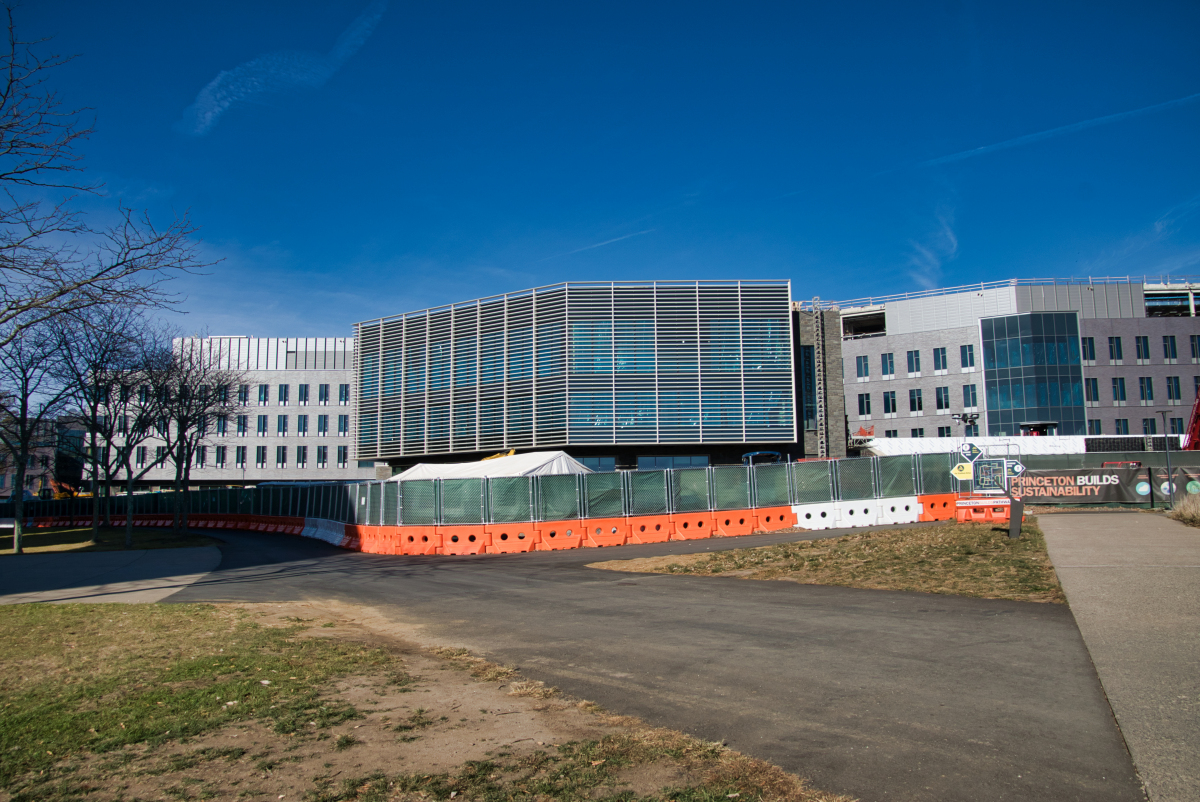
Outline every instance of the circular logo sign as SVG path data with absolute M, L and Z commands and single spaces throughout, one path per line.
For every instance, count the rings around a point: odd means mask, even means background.
M 1167 496 L 1172 494 L 1172 486 L 1170 482 L 1163 482 L 1160 487 L 1160 490 L 1163 495 Z
M 1186 489 L 1189 494 L 1195 494 L 1200 493 L 1200 481 L 1192 480 L 1186 485 Z
M 1149 495 L 1151 488 L 1150 484 L 1144 481 L 1138 483 L 1135 487 L 1137 494 L 1142 496 Z

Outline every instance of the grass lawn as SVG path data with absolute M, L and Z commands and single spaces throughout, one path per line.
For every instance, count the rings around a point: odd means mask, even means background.
M 732 550 L 706 554 L 595 563 L 594 567 L 625 571 L 726 576 L 862 588 L 911 591 L 1035 602 L 1066 603 L 1046 549 L 1044 538 L 1034 519 L 1027 517 L 1020 540 L 1009 540 L 1006 529 L 987 524 L 948 523 L 936 526 L 864 531 L 833 538 L 801 541 L 765 547 Z
M 125 548 L 125 531 L 124 527 L 100 528 L 98 540 L 91 541 L 92 531 L 90 527 L 31 528 L 23 533 L 23 550 L 28 553 L 82 551 L 104 551 L 121 550 Z M 173 535 L 170 529 L 135 527 L 133 531 L 133 549 L 175 548 L 216 545 L 218 541 L 203 535 L 189 533 L 181 537 Z M 13 535 L 11 529 L 0 530 L 0 555 L 13 554 Z
M 381 802 L 385 800 L 618 800 L 850 802 L 847 798 L 818 791 L 777 767 L 685 735 L 609 714 L 460 649 L 422 650 L 362 623 L 370 615 L 359 610 L 311 617 L 315 602 L 248 606 L 31 604 L 0 607 L 0 795 L 10 802 L 155 799 L 287 799 L 311 802 Z

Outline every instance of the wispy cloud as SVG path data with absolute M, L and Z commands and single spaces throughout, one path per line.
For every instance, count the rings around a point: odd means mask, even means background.
M 921 241 L 911 240 L 907 266 L 909 277 L 924 289 L 932 289 L 942 284 L 943 266 L 957 257 L 960 244 L 953 228 L 953 213 L 947 210 L 940 210 L 937 214 L 937 229 Z
M 546 257 L 537 261 L 542 262 L 575 254 L 602 247 L 631 238 L 651 233 L 657 229 L 648 229 L 625 235 L 589 245 L 566 252 Z
M 1022 136 L 996 143 L 923 161 L 911 166 L 918 167 L 926 167 L 942 165 L 1021 146 L 1111 123 L 1190 104 L 1200 100 L 1200 92 L 1188 96 L 1141 108 L 1095 118 Z M 903 166 L 883 171 L 881 175 L 905 168 Z
M 303 51 L 283 51 L 265 54 L 219 74 L 201 90 L 175 127 L 183 133 L 198 137 L 208 133 L 232 106 L 264 96 L 321 87 L 363 46 L 374 30 L 388 6 L 388 0 L 374 0 L 343 32 L 328 54 Z

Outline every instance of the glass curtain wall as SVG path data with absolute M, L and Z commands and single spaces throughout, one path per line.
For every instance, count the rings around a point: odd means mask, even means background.
M 358 324 L 359 434 L 359 459 L 566 445 L 713 442 L 786 442 L 795 440 L 789 282 L 727 282 L 568 283 Z
M 1084 435 L 1086 431 L 1077 313 L 1064 313 L 1036 313 L 981 319 L 981 330 L 984 358 L 988 435 L 1019 435 L 1021 423 L 1043 422 L 1057 423 L 1057 435 Z

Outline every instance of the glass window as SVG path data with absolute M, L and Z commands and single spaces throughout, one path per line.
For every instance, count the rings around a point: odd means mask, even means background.
M 249 404 L 249 385 L 243 384 L 239 386 L 237 397 L 238 404 Z
M 308 423 L 309 415 L 297 415 L 297 421 L 296 432 L 297 436 L 308 436 Z
M 918 388 L 909 390 L 909 402 L 910 412 L 923 411 L 923 399 L 922 390 Z
M 349 432 L 349 415 L 338 415 L 338 436 L 348 436 Z
M 532 327 L 522 327 L 508 330 L 508 367 L 507 376 L 510 381 L 525 379 L 533 377 L 533 332 Z
M 277 400 L 279 405 L 287 405 L 289 402 L 289 395 L 290 387 L 286 384 L 279 384 L 277 390 Z
M 978 423 L 974 424 L 966 424 L 964 427 L 964 437 L 980 437 L 980 431 Z
M 650 320 L 642 321 L 618 321 L 616 325 L 616 370 L 620 373 L 653 373 L 655 369 L 655 342 L 654 323 Z M 752 359 L 747 353 L 748 362 L 754 362 L 746 367 L 752 370 L 761 369 L 768 361 L 765 353 L 771 349 L 769 343 L 763 343 L 761 351 Z M 776 336 L 759 326 L 756 331 L 756 335 L 766 338 Z M 720 346 L 723 357 L 728 355 L 728 346 Z
M 277 436 L 287 436 L 288 432 L 288 415 L 277 415 Z
M 1116 377 L 1112 379 L 1112 384 L 1113 400 L 1116 402 L 1122 402 L 1126 400 L 1126 392 L 1125 379 L 1122 377 Z
M 892 414 L 897 412 L 896 395 L 896 391 L 888 391 L 883 393 L 884 409 L 884 414 Z
M 269 403 L 269 384 L 260 384 L 258 387 L 258 401 L 259 405 L 265 405 Z
M 331 385 L 327 384 L 318 384 L 318 404 L 323 405 L 328 405 L 330 397 L 329 389 Z
M 898 438 L 898 430 L 885 430 L 885 438 Z
M 869 378 L 869 359 L 866 355 L 856 357 L 856 378 Z
M 276 447 L 276 455 L 275 460 L 277 468 L 287 468 L 287 447 L 281 445 Z
M 296 465 L 298 468 L 302 468 L 306 467 L 308 459 L 308 446 L 296 446 Z
M 447 390 L 451 384 L 451 370 L 452 366 L 451 353 L 452 344 L 448 341 L 442 341 L 429 344 L 429 390 Z
M 1114 434 L 1119 435 L 1128 435 L 1129 433 L 1128 419 L 1116 419 L 1114 422 Z
M 1185 434 L 1184 421 L 1183 417 L 1169 418 L 1169 434 L 1176 435 Z
M 924 428 L 912 428 L 910 434 L 910 436 L 914 438 L 924 438 Z
M 977 385 L 973 384 L 969 384 L 962 387 L 963 393 L 963 404 L 965 408 L 974 408 L 978 406 L 977 397 Z
M 1139 377 L 1139 401 L 1149 402 L 1154 400 L 1152 377 Z
M 950 399 L 949 386 L 935 388 L 935 392 L 936 410 L 946 410 L 950 409 Z
M 594 471 L 601 472 L 614 472 L 616 469 L 615 463 L 616 461 L 615 457 L 581 457 L 577 458 L 584 466 Z M 642 458 L 639 457 L 639 465 Z
M 1121 337 L 1108 337 L 1109 349 L 1109 357 L 1111 361 L 1123 360 L 1123 353 Z
M 297 400 L 299 405 L 307 405 L 309 401 L 309 384 L 300 384 L 297 388 Z
M 1192 360 L 1200 360 L 1200 335 L 1190 335 L 1191 353 Z
M 1096 358 L 1095 355 L 1095 341 L 1093 337 L 1085 337 L 1081 339 L 1082 347 L 1082 360 L 1094 362 Z
M 349 404 L 350 398 L 350 383 L 339 384 L 339 404 L 344 405 Z
M 936 348 L 933 350 L 934 364 L 934 370 L 948 370 L 947 349 L 943 347 L 941 348 Z
M 327 467 L 328 457 L 328 446 L 317 446 L 316 453 L 316 464 L 318 468 L 323 468 Z
M 1178 401 L 1181 400 L 1181 390 L 1180 377 L 1176 376 L 1170 376 L 1166 378 L 1167 394 L 1168 400 Z
M 571 372 L 577 374 L 608 374 L 612 372 L 613 355 L 612 350 L 612 323 L 608 321 L 580 321 L 571 324 Z
M 345 468 L 348 461 L 348 446 L 337 446 L 337 466 L 340 468 Z
M 1176 337 L 1172 335 L 1163 335 L 1163 343 L 1164 359 L 1171 360 L 1177 360 L 1177 348 Z
M 259 415 L 257 418 L 257 432 L 258 436 L 263 437 L 267 436 L 268 430 L 268 415 Z
M 871 413 L 871 405 L 870 394 L 858 394 L 858 414 L 861 416 L 869 416 Z
M 1085 398 L 1087 402 L 1099 402 L 1098 379 L 1094 378 L 1087 378 L 1085 381 Z
M 215 446 L 214 464 L 216 468 L 224 468 L 226 463 L 227 447 L 223 446 Z
M 968 344 L 960 346 L 960 366 L 963 368 L 970 368 L 975 366 L 975 358 L 973 344 Z
M 885 353 L 881 355 L 881 375 L 886 376 L 892 376 L 895 374 L 894 361 L 894 357 L 893 353 Z
M 243 446 L 237 446 L 235 449 L 235 467 L 242 468 L 244 469 L 246 465 L 247 447 Z
M 1157 435 L 1157 418 L 1144 418 L 1142 421 L 1142 430 L 1144 435 Z
M 908 373 L 917 373 L 921 371 L 920 360 L 920 354 L 919 350 L 911 350 L 906 353 Z
M 944 427 L 938 427 L 937 434 L 938 438 L 953 437 L 952 429 L 949 425 Z
M 329 415 L 317 415 L 317 436 L 323 437 L 328 435 L 329 423 Z
M 227 425 L 228 421 L 227 416 L 221 415 L 216 417 L 215 422 L 215 434 L 221 436 L 227 436 Z
M 256 449 L 256 460 L 255 464 L 256 468 L 265 468 L 267 460 L 267 446 L 258 446 Z
M 1146 336 L 1135 336 L 1136 359 L 1141 360 L 1149 360 L 1150 358 L 1149 338 Z
M 138 446 L 136 449 L 136 455 L 135 460 L 136 466 L 140 468 L 145 466 L 147 458 L 147 452 L 148 450 L 146 446 Z
M 1087 423 L 1089 435 L 1098 435 L 1102 434 L 1101 420 L 1088 420 Z

